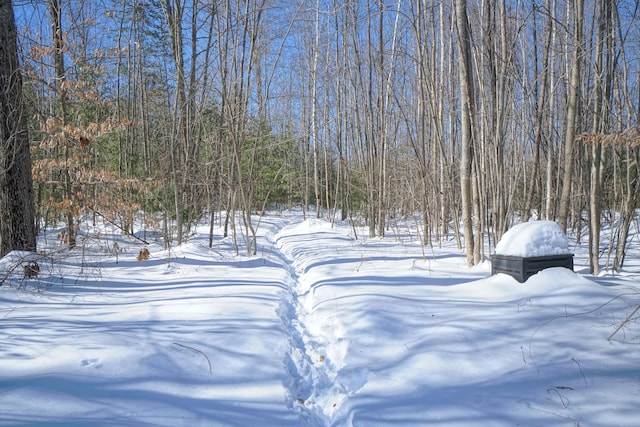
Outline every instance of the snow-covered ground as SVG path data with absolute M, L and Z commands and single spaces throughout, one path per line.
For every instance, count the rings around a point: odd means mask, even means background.
M 573 247 L 577 274 L 558 268 L 543 271 L 521 284 L 507 275 L 490 276 L 490 264 L 467 269 L 464 255 L 451 240 L 438 247 L 421 247 L 411 221 L 392 225 L 386 238 L 366 239 L 366 233 L 343 222 L 332 225 L 325 220 L 307 219 L 299 211 L 262 217 L 258 231 L 258 256 L 233 256 L 230 239 L 217 238 L 213 249 L 207 246 L 208 225 L 203 225 L 186 244 L 166 252 L 159 243 L 150 245 L 150 260 L 135 261 L 140 245 L 107 227 L 99 234 L 85 233 L 86 239 L 72 255 L 61 253 L 39 261 L 40 276 L 24 280 L 19 269 L 0 286 L 0 425 L 237 426 L 637 426 L 640 422 L 640 316 L 637 312 L 609 341 L 609 337 L 640 304 L 640 249 L 633 245 L 623 274 L 590 277 L 583 249 Z M 115 241 L 125 251 L 116 255 L 107 253 Z M 2 274 L 12 264 L 4 259 Z

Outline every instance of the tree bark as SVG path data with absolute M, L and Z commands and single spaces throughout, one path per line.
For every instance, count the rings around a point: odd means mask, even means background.
M 57 92 L 59 108 L 59 115 L 63 126 L 67 125 L 67 88 L 65 87 L 66 73 L 64 57 L 64 44 L 62 26 L 62 11 L 58 0 L 48 0 L 48 5 L 51 21 L 53 48 L 53 54 L 55 77 L 55 87 Z M 72 178 L 69 169 L 69 144 L 66 140 L 62 147 L 63 153 L 64 167 L 62 171 L 64 186 L 65 196 L 69 201 L 73 200 L 73 187 Z M 73 249 L 76 245 L 76 229 L 73 207 L 69 206 L 66 211 L 67 221 L 67 237 L 69 249 Z
M 544 48 L 542 54 L 542 62 L 541 71 L 538 67 L 538 64 L 536 19 L 537 11 L 533 11 L 532 16 L 532 28 L 534 40 L 534 61 L 535 65 L 534 69 L 536 82 L 541 79 L 540 84 L 535 83 L 534 92 L 535 120 L 533 125 L 534 139 L 534 155 L 532 168 L 532 174 L 529 186 L 530 189 L 526 195 L 523 216 L 524 222 L 528 221 L 531 215 L 531 210 L 533 206 L 533 196 L 541 173 L 540 169 L 541 159 L 541 150 L 543 143 L 543 133 L 545 116 L 549 115 L 548 99 L 552 82 L 550 78 L 551 69 L 550 65 L 550 59 L 552 38 L 552 34 L 554 30 L 554 20 L 550 17 L 545 18 L 547 19 L 544 41 Z M 545 6 L 547 10 L 551 10 L 550 0 L 547 0 Z M 548 153 L 549 158 L 552 156 Z M 542 215 L 541 211 L 538 215 Z
M 615 62 L 612 58 L 614 46 L 612 38 L 613 19 L 612 6 L 611 0 L 598 0 L 596 43 L 593 133 L 605 134 L 609 132 L 609 118 L 611 110 L 611 99 L 612 87 L 615 69 Z M 600 241 L 604 172 L 603 146 L 601 142 L 594 142 L 591 147 L 591 174 L 590 178 L 589 213 L 590 217 L 589 224 L 590 270 L 592 274 L 596 275 L 600 274 Z
M 22 79 L 18 61 L 16 25 L 11 1 L 2 1 L 0 5 L 0 158 L 2 165 L 0 172 L 0 257 L 12 250 L 36 251 L 35 211 L 33 194 L 29 140 L 22 91 Z
M 471 60 L 471 45 L 466 0 L 456 0 L 455 4 L 459 54 L 459 75 L 461 98 L 461 144 L 460 167 L 460 180 L 463 228 L 468 266 L 474 266 L 474 243 L 472 213 L 472 170 L 473 148 L 472 135 L 473 93 L 472 65 Z
M 320 31 L 319 27 L 320 21 L 320 8 L 319 1 L 316 0 L 313 36 L 314 40 L 312 48 L 311 78 L 310 82 L 311 88 L 311 117 L 311 128 L 310 130 L 313 141 L 312 147 L 313 169 L 314 200 L 316 211 L 316 218 L 320 218 L 321 212 L 321 200 L 319 176 L 319 148 L 318 141 L 319 137 L 318 114 L 317 76 L 320 35 Z
M 184 224 L 188 208 L 185 203 L 187 182 L 189 178 L 188 155 L 189 151 L 188 146 L 190 142 L 187 119 L 187 105 L 183 39 L 182 26 L 184 4 L 179 1 L 165 0 L 163 4 L 168 25 L 176 76 L 176 91 L 174 104 L 172 134 L 170 143 L 171 170 L 172 174 L 177 234 L 177 244 L 179 245 L 183 242 Z
M 583 29 L 584 7 L 584 0 L 575 0 L 573 13 L 574 19 L 573 46 L 571 64 L 571 74 L 569 84 L 569 94 L 567 102 L 567 109 L 565 119 L 564 156 L 564 169 L 562 183 L 562 190 L 558 218 L 558 223 L 566 233 L 568 223 L 569 211 L 571 207 L 571 199 L 574 158 L 574 151 L 580 89 L 581 77 L 581 65 L 583 53 Z

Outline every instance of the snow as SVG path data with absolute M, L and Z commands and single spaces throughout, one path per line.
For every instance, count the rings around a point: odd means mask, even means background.
M 628 255 L 628 272 L 596 278 L 561 268 L 547 269 L 530 278 L 525 287 L 507 275 L 491 276 L 487 263 L 470 270 L 452 238 L 439 248 L 423 248 L 411 222 L 394 224 L 388 237 L 369 239 L 361 227 L 355 240 L 351 224 L 306 218 L 298 211 L 262 217 L 258 231 L 258 256 L 233 256 L 232 242 L 217 235 L 214 248 L 207 248 L 208 225 L 202 224 L 188 243 L 165 252 L 160 243 L 150 244 L 151 260 L 136 262 L 139 244 L 105 228 L 98 234 L 86 230 L 82 250 L 57 253 L 40 261 L 40 277 L 23 281 L 18 268 L 0 289 L 0 425 L 239 426 L 564 426 L 636 426 L 640 396 L 640 326 L 636 315 L 609 342 L 608 337 L 640 303 L 637 275 L 640 258 L 637 246 Z M 116 256 L 103 250 L 115 240 L 126 250 Z M 583 253 L 576 254 L 577 270 L 587 263 Z
M 504 234 L 495 248 L 495 253 L 499 255 L 522 257 L 533 257 L 571 254 L 565 234 L 558 224 L 552 221 L 529 221 L 531 222 L 522 223 L 515 225 Z

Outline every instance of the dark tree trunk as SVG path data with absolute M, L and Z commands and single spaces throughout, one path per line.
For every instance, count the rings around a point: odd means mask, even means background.
M 35 212 L 32 183 L 30 151 L 26 117 L 23 104 L 22 81 L 18 63 L 16 27 L 11 1 L 1 1 L 0 7 L 0 163 L 0 257 L 12 250 L 25 250 L 32 251 L 36 250 Z

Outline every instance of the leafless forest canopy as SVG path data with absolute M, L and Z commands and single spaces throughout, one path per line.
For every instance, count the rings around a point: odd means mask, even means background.
M 555 220 L 578 237 L 586 229 L 593 270 L 621 267 L 639 199 L 640 29 L 637 0 L 440 1 L 416 0 L 14 0 L 28 121 L 37 216 L 43 228 L 64 222 L 68 227 L 59 239 L 74 247 L 80 223 L 101 216 L 130 232 L 138 231 L 141 223 L 162 232 L 167 245 L 183 242 L 197 220 L 223 221 L 239 252 L 255 253 L 255 213 L 276 206 L 318 206 L 317 215 L 367 223 L 370 236 L 384 235 L 397 217 L 418 214 L 418 227 L 425 244 L 435 244 L 442 238 L 456 238 L 471 264 L 481 261 L 512 222 L 536 218 Z M 611 235 L 601 244 L 601 228 Z

